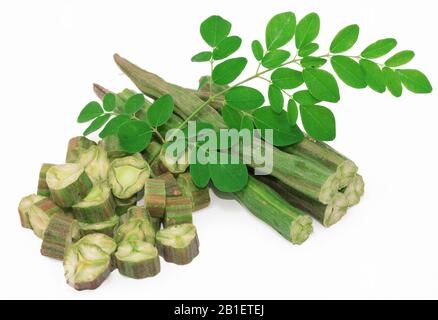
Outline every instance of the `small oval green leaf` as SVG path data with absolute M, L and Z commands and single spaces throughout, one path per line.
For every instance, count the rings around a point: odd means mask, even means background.
M 386 86 L 391 93 L 394 97 L 401 97 L 403 92 L 403 88 L 400 76 L 398 73 L 387 67 L 384 67 L 382 71 L 385 79 L 385 82 Z
M 242 117 L 239 111 L 238 111 L 229 105 L 225 105 L 222 109 L 222 115 L 224 119 L 226 125 L 231 129 L 239 129 L 241 124 Z
M 332 42 L 330 48 L 330 52 L 336 54 L 345 52 L 352 48 L 358 40 L 360 29 L 358 25 L 354 24 L 346 27 L 339 32 L 335 37 Z
M 270 85 L 268 90 L 268 94 L 270 105 L 274 112 L 279 113 L 283 110 L 284 104 L 284 99 L 282 91 L 277 87 L 274 85 Z
M 317 38 L 320 30 L 320 20 L 319 16 L 315 13 L 310 13 L 301 20 L 298 24 L 296 28 L 296 33 L 295 38 L 296 48 L 299 49 L 310 43 Z
M 269 21 L 266 30 L 266 46 L 268 51 L 279 48 L 287 44 L 293 37 L 295 33 L 296 27 L 296 17 L 294 13 L 290 12 L 285 12 L 276 15 Z
M 349 57 L 338 55 L 331 58 L 331 64 L 334 70 L 340 79 L 346 84 L 351 87 L 359 89 L 366 88 L 367 84 L 365 80 L 364 74 L 360 65 L 356 61 Z
M 205 62 L 210 61 L 210 60 L 212 57 L 212 53 L 209 51 L 203 51 L 205 52 L 201 52 L 193 56 L 191 59 L 192 62 Z
M 97 117 L 103 114 L 104 112 L 100 104 L 96 101 L 91 101 L 93 102 L 88 103 L 81 111 L 77 119 L 78 124 L 79 123 L 84 123 L 96 118 Z
M 108 112 L 112 112 L 116 107 L 116 96 L 112 93 L 106 93 L 102 100 L 103 102 L 103 108 Z
M 293 96 L 293 99 L 300 104 L 309 105 L 314 105 L 320 102 L 321 101 L 312 96 L 308 90 L 297 91 Z
M 337 103 L 340 99 L 339 87 L 334 77 L 328 72 L 324 70 L 318 69 L 305 69 L 303 73 L 303 77 L 307 87 L 310 93 L 316 98 L 322 101 Z
M 301 105 L 300 108 L 301 117 L 304 128 L 309 135 L 316 139 L 320 141 L 333 141 L 336 136 L 336 125 L 335 118 L 332 112 L 327 107 L 319 106 Z
M 116 135 L 118 132 L 120 126 L 126 122 L 130 121 L 130 116 L 126 115 L 127 114 L 123 114 L 115 117 L 110 120 L 106 125 L 103 130 L 99 133 L 99 137 L 103 139 L 104 138 L 111 135 Z
M 398 53 L 393 56 L 386 61 L 385 64 L 388 67 L 395 68 L 406 64 L 410 62 L 415 57 L 415 53 L 413 51 L 409 50 L 405 50 Z
M 162 125 L 168 121 L 171 116 L 173 112 L 174 106 L 173 98 L 168 94 L 162 96 L 158 99 L 148 108 L 147 113 L 148 120 L 150 125 L 154 127 L 158 127 Z
M 319 45 L 316 43 L 311 43 L 301 48 L 298 52 L 298 56 L 303 57 L 309 56 L 310 55 L 314 53 L 319 49 Z
M 360 64 L 364 74 L 366 83 L 367 83 L 370 88 L 379 93 L 384 93 L 386 90 L 386 85 L 384 76 L 382 71 L 379 66 L 375 63 L 369 60 L 363 59 L 361 59 Z
M 264 52 L 262 44 L 258 40 L 254 40 L 251 45 L 252 51 L 254 56 L 257 61 L 261 61 L 264 55 Z
M 225 100 L 227 104 L 234 108 L 238 110 L 252 110 L 258 108 L 263 105 L 265 100 L 263 94 L 254 88 L 242 86 L 238 86 L 229 90 L 229 91 L 225 93 Z
M 125 109 L 124 109 L 127 114 L 133 114 L 137 112 L 144 106 L 145 100 L 144 95 L 142 94 L 135 94 L 128 99 L 125 104 Z
M 240 47 L 242 42 L 241 38 L 237 36 L 231 36 L 226 38 L 218 44 L 218 46 L 214 49 L 213 54 L 213 59 L 216 60 L 221 60 L 226 58 L 237 51 Z
M 135 153 L 143 151 L 150 142 L 152 137 L 152 132 L 150 127 L 147 122 L 136 120 L 131 120 L 121 125 L 118 132 L 118 135 L 121 147 L 126 151 L 130 153 Z
M 410 91 L 414 93 L 423 94 L 427 94 L 433 92 L 432 86 L 425 74 L 418 70 L 412 69 L 398 69 L 397 72 L 400 76 L 402 82 L 405 87 Z
M 83 133 L 84 136 L 86 136 L 96 131 L 102 127 L 109 119 L 111 115 L 109 114 L 105 114 L 101 116 L 100 116 L 92 121 L 92 122 L 89 126 Z
M 208 166 L 211 179 L 215 187 L 222 192 L 235 192 L 239 191 L 245 187 L 248 181 L 248 170 L 245 164 L 241 163 L 240 161 L 236 164 L 233 163 L 238 161 L 235 156 L 228 154 L 228 163 L 222 163 L 219 161 L 215 164 L 209 164 Z M 219 160 L 221 155 L 218 151 L 217 157 Z
M 278 87 L 282 89 L 294 89 L 300 86 L 304 83 L 302 72 L 288 68 L 277 68 L 271 75 L 271 79 L 273 83 L 274 84 Z
M 235 58 L 227 60 L 217 65 L 214 69 L 212 73 L 212 79 L 216 84 L 225 85 L 230 83 L 234 81 L 242 72 L 246 66 L 247 62 L 247 58 L 240 57 L 239 58 Z
M 319 68 L 326 64 L 327 60 L 323 58 L 307 56 L 302 59 L 300 63 L 303 68 Z
M 219 16 L 215 15 L 210 17 L 203 21 L 200 27 L 200 32 L 202 37 L 207 44 L 212 47 L 215 47 L 223 40 L 228 36 L 231 30 L 231 23 Z
M 210 180 L 210 175 L 209 168 L 208 164 L 203 164 L 191 161 L 193 162 L 190 165 L 190 171 L 194 184 L 199 188 L 205 188 L 208 184 Z
M 252 131 L 254 128 L 254 124 L 252 119 L 253 118 L 247 115 L 244 115 L 242 118 L 241 124 L 240 127 L 241 131 L 243 129 L 247 129 Z
M 379 40 L 367 47 L 361 54 L 362 57 L 368 59 L 374 59 L 379 58 L 387 54 L 391 51 L 397 46 L 397 41 L 392 38 L 388 38 L 386 39 Z
M 290 99 L 288 102 L 287 111 L 287 118 L 288 122 L 291 126 L 295 126 L 297 122 L 298 118 L 298 108 L 296 103 L 294 100 Z
M 290 53 L 288 51 L 282 50 L 272 50 L 265 55 L 262 60 L 262 64 L 265 68 L 270 69 L 276 68 L 280 66 L 282 64 L 290 57 Z

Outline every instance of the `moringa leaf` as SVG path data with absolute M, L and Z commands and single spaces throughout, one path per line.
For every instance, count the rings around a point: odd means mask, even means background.
M 273 130 L 273 141 L 267 141 L 278 147 L 290 145 L 302 141 L 304 136 L 300 129 L 296 126 L 291 126 L 288 120 L 287 113 L 283 110 L 279 113 L 274 112 L 271 107 L 262 107 L 253 112 L 253 117 L 254 121 L 257 128 L 262 130 L 261 133 L 263 138 L 265 138 L 265 129 L 269 129 Z
M 319 49 L 319 45 L 316 43 L 311 43 L 304 46 L 298 51 L 298 56 L 303 57 L 304 57 L 308 56 L 314 53 Z
M 237 36 L 231 36 L 226 38 L 218 44 L 218 46 L 214 49 L 213 54 L 213 59 L 216 60 L 221 60 L 226 58 L 237 51 L 240 47 L 242 42 L 241 38 Z
M 367 47 L 361 54 L 362 57 L 368 59 L 374 59 L 379 58 L 385 55 L 391 51 L 397 46 L 397 41 L 392 38 L 388 38 L 386 39 L 379 40 Z
M 247 58 L 240 57 L 238 58 L 233 58 L 225 61 L 217 65 L 214 69 L 212 73 L 212 79 L 214 83 L 221 85 L 225 85 L 230 83 L 234 81 L 242 72 L 246 66 L 247 62 Z
M 277 49 L 287 44 L 293 37 L 295 33 L 296 25 L 296 17 L 294 13 L 290 12 L 286 12 L 275 15 L 269 22 L 266 29 L 265 39 L 266 37 L 266 46 L 268 51 L 272 50 Z
M 192 179 L 195 185 L 199 188 L 203 188 L 207 186 L 210 180 L 210 173 L 208 164 L 203 164 L 193 161 L 191 161 L 190 166 L 190 173 L 192 177 Z
M 77 119 L 78 124 L 79 123 L 83 123 L 87 122 L 96 118 L 104 113 L 104 111 L 98 101 L 93 101 L 89 103 L 81 110 L 81 111 Z
M 242 86 L 238 86 L 229 90 L 229 91 L 225 93 L 225 100 L 228 105 L 238 110 L 252 110 L 258 108 L 263 105 L 265 100 L 263 94 L 254 88 Z
M 301 105 L 300 108 L 301 117 L 304 128 L 309 135 L 316 139 L 320 141 L 333 141 L 336 136 L 336 125 L 335 118 L 332 112 L 327 108 L 322 106 L 312 105 Z
M 241 113 L 229 105 L 225 105 L 222 109 L 222 116 L 224 119 L 226 125 L 231 129 L 239 129 L 241 124 L 242 118 Z
M 131 153 L 135 153 L 143 151 L 147 146 L 150 142 L 152 137 L 152 132 L 149 124 L 144 121 L 135 120 L 131 120 L 121 125 L 118 132 L 118 136 L 120 143 L 121 147 L 127 152 Z
M 257 61 L 261 61 L 264 55 L 264 52 L 262 44 L 258 40 L 254 40 L 251 45 L 252 51 L 254 56 Z
M 123 114 L 115 117 L 110 120 L 106 125 L 103 130 L 99 133 L 99 137 L 103 139 L 104 138 L 111 135 L 116 135 L 118 132 L 120 126 L 126 122 L 130 121 L 130 116 L 125 114 Z
M 337 83 L 334 77 L 328 72 L 324 70 L 316 69 L 305 69 L 303 72 L 303 77 L 307 87 L 310 93 L 316 98 L 322 101 L 337 103 L 340 99 L 339 88 Z
M 215 47 L 228 36 L 231 30 L 231 23 L 219 16 L 215 15 L 208 18 L 201 24 L 200 29 L 201 36 L 208 45 L 214 48 Z
M 395 68 L 404 65 L 408 63 L 415 57 L 415 53 L 413 51 L 409 50 L 405 50 L 398 53 L 388 59 L 384 64 L 388 67 Z
M 270 105 L 273 111 L 277 113 L 279 113 L 283 110 L 284 104 L 284 99 L 282 91 L 277 87 L 274 85 L 270 85 L 269 87 L 268 94 Z
M 287 111 L 287 118 L 288 122 L 291 126 L 295 126 L 297 122 L 298 118 L 298 108 L 296 103 L 294 100 L 290 99 L 288 102 Z
M 403 90 L 403 88 L 400 76 L 398 73 L 387 67 L 384 67 L 382 71 L 384 76 L 386 86 L 391 93 L 394 97 L 401 97 Z
M 147 116 L 149 123 L 152 127 L 158 127 L 162 125 L 168 121 L 171 116 L 173 112 L 174 106 L 173 98 L 168 94 L 162 96 L 158 99 L 148 108 L 147 112 Z
M 276 68 L 283 64 L 290 56 L 289 52 L 285 50 L 281 50 L 277 49 L 278 50 L 273 50 L 269 52 L 264 56 L 262 60 L 262 64 L 265 68 L 270 69 Z
M 205 62 L 210 61 L 210 60 L 212 57 L 212 53 L 209 51 L 203 51 L 193 56 L 191 59 L 192 62 Z
M 296 49 L 300 49 L 307 45 L 316 39 L 319 33 L 320 29 L 320 20 L 319 16 L 315 13 L 310 13 L 301 20 L 298 24 L 296 28 L 296 33 L 295 37 Z
M 363 71 L 360 65 L 356 61 L 349 57 L 339 55 L 331 58 L 331 64 L 334 70 L 340 79 L 346 84 L 351 87 L 359 89 L 366 88 L 367 85 Z
M 102 127 L 108 121 L 111 116 L 110 114 L 104 114 L 94 119 L 87 129 L 83 132 L 83 135 L 86 136 L 96 131 Z
M 365 59 L 361 59 L 360 61 L 360 65 L 363 71 L 364 77 L 365 75 L 365 80 L 369 87 L 375 91 L 379 93 L 384 93 L 386 90 L 386 85 L 384 76 L 382 71 L 379 66 L 375 63 L 369 60 Z
M 245 129 L 247 129 L 251 131 L 254 129 L 254 124 L 251 116 L 247 115 L 244 115 L 242 118 L 240 128 L 240 130 Z
M 427 77 L 421 71 L 413 69 L 398 69 L 397 72 L 400 76 L 402 82 L 405 88 L 414 93 L 423 94 L 427 94 L 433 92 L 432 86 Z
M 273 84 L 282 89 L 294 89 L 300 86 L 304 83 L 302 72 L 288 68 L 277 68 L 271 75 L 271 79 L 273 83 Z
M 216 161 L 219 163 L 213 164 L 208 164 L 209 171 L 212 181 L 214 185 L 219 191 L 224 192 L 235 192 L 239 191 L 245 187 L 248 181 L 248 170 L 245 164 L 242 163 L 239 159 L 234 156 L 230 154 L 226 154 L 228 159 L 228 163 L 221 163 L 221 161 Z M 221 152 L 218 152 L 217 159 L 220 159 Z M 233 164 L 235 160 L 238 164 Z
M 103 106 L 104 110 L 108 112 L 112 112 L 116 107 L 116 95 L 112 93 L 106 93 L 102 100 L 103 102 Z
M 319 68 L 326 64 L 327 60 L 323 58 L 307 56 L 302 59 L 300 63 L 303 68 Z
M 352 48 L 358 40 L 360 29 L 358 25 L 354 24 L 346 27 L 340 31 L 335 37 L 332 42 L 330 48 L 330 52 L 336 54 L 345 52 Z
M 293 99 L 300 104 L 309 105 L 314 105 L 320 102 L 321 101 L 312 96 L 308 90 L 297 91 L 293 96 Z
M 128 114 L 133 114 L 137 112 L 144 106 L 145 100 L 144 95 L 142 94 L 135 94 L 128 99 L 125 104 L 125 112 Z

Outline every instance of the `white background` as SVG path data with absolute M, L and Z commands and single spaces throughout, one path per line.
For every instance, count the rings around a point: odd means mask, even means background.
M 162 273 L 155 278 L 139 281 L 124 278 L 115 271 L 99 289 L 91 292 L 76 292 L 64 283 L 62 263 L 40 256 L 40 242 L 31 231 L 20 228 L 16 207 L 22 196 L 35 192 L 40 164 L 44 162 L 63 162 L 68 139 L 81 133 L 84 127 L 74 123 L 78 112 L 89 101 L 94 99 L 90 84 L 97 82 L 114 90 L 132 86 L 112 62 L 112 54 L 117 52 L 170 81 L 189 87 L 195 87 L 199 76 L 208 72 L 208 66 L 190 63 L 190 56 L 206 48 L 198 32 L 200 23 L 209 15 L 219 14 L 234 23 L 232 32 L 245 39 L 240 53 L 251 58 L 250 43 L 253 39 L 263 40 L 265 24 L 275 13 L 292 10 L 300 17 L 312 11 L 318 12 L 322 20 L 320 40 L 323 55 L 337 31 L 348 24 L 357 23 L 361 26 L 361 35 L 354 53 L 380 38 L 397 37 L 400 49 L 414 49 L 418 55 L 410 66 L 424 70 L 436 87 L 437 82 L 436 1 L 420 0 L 414 1 L 258 1 L 228 0 L 212 1 L 16 1 L 0 1 L 1 162 L 0 279 L 0 298 L 54 298 L 207 299 L 261 298 L 265 299 L 344 298 L 438 298 L 438 211 L 436 203 L 438 174 L 437 129 L 438 108 L 436 92 L 427 96 L 407 94 L 400 99 L 374 93 L 370 89 L 359 91 L 342 86 L 342 101 L 333 107 L 337 119 L 338 137 L 333 145 L 358 163 L 366 182 L 366 195 L 360 205 L 351 210 L 342 222 L 327 231 L 315 222 L 315 232 L 303 246 L 293 246 L 266 225 L 255 218 L 233 200 L 222 200 L 213 196 L 211 207 L 195 215 L 201 243 L 201 254 L 190 265 L 182 267 L 162 262 Z

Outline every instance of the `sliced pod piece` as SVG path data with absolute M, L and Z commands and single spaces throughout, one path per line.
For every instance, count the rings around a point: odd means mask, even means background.
M 91 223 L 93 224 L 80 222 L 78 223 L 80 230 L 80 232 L 81 236 L 84 236 L 95 233 L 101 233 L 111 237 L 115 236 L 114 235 L 114 230 L 118 224 L 119 222 L 119 217 L 114 215 L 109 219 L 108 220 L 96 223 Z
M 100 147 L 101 145 L 107 153 L 107 156 L 111 159 L 119 158 L 123 157 L 128 156 L 128 153 L 124 151 L 120 144 L 120 142 L 117 136 L 115 135 L 111 135 L 102 139 L 99 143 Z
M 150 216 L 147 210 L 143 207 L 137 206 L 132 206 L 134 207 L 130 207 L 125 214 L 120 217 L 120 223 L 123 224 L 129 221 L 130 219 L 137 218 L 150 220 Z
M 235 198 L 257 217 L 271 226 L 285 238 L 295 244 L 301 244 L 306 241 L 313 231 L 312 223 L 312 219 L 299 209 L 289 203 L 284 199 L 275 191 L 267 185 L 252 177 L 249 177 L 247 186 L 241 191 L 234 193 Z
M 154 232 L 158 232 L 161 228 L 162 219 L 161 218 L 157 218 L 151 217 L 151 221 L 150 219 L 153 229 L 156 231 Z
M 208 207 L 210 203 L 210 197 L 208 188 L 199 188 L 194 184 L 190 173 L 187 172 L 179 175 L 177 179 L 178 184 L 181 190 L 182 194 L 190 199 L 192 203 L 192 212 Z
M 86 223 L 96 223 L 105 221 L 113 217 L 115 213 L 115 203 L 110 189 L 108 185 L 104 184 L 98 184 L 100 185 L 95 185 L 88 195 L 80 202 L 72 206 L 73 214 L 76 220 Z
M 186 151 L 181 154 L 171 154 L 173 153 L 167 151 L 167 149 L 164 145 L 160 153 L 159 157 L 161 161 L 161 164 L 170 172 L 176 174 L 182 173 L 186 171 L 189 166 L 188 155 Z
M 134 196 L 138 192 L 143 189 L 145 181 L 150 175 L 150 167 L 140 154 L 134 154 L 136 155 L 116 159 L 111 162 L 108 178 L 109 178 L 109 183 L 115 197 L 122 199 L 128 199 Z
M 147 147 L 142 153 L 143 156 L 145 160 L 149 163 L 153 162 L 156 158 L 158 158 L 161 151 L 161 146 L 158 142 L 154 141 L 151 141 L 151 142 Z
M 137 195 L 134 195 L 133 197 L 126 199 L 119 199 L 115 197 L 114 198 L 116 207 L 115 210 L 116 215 L 121 216 L 126 213 L 129 208 L 136 205 L 137 201 Z
M 41 248 L 41 254 L 45 256 L 60 260 L 63 260 L 66 249 L 72 244 L 73 240 L 79 238 L 79 228 L 77 223 L 74 219 L 63 213 L 57 213 L 51 218 L 49 223 L 45 231 Z
M 89 193 L 92 188 L 92 182 L 81 165 L 70 163 L 68 164 L 58 165 L 50 168 L 47 172 L 46 179 L 52 198 L 56 204 L 64 208 L 68 208 L 81 201 Z
M 192 224 L 182 224 L 168 227 L 163 229 L 158 232 L 156 238 L 158 251 L 165 261 L 181 265 L 189 264 L 199 253 L 199 242 L 195 226 Z
M 144 241 L 155 245 L 155 231 L 150 220 L 147 218 L 143 218 L 133 217 L 128 220 L 124 223 L 117 227 L 115 231 L 114 238 L 117 243 L 121 243 L 124 241 L 130 241 L 137 240 Z
M 125 241 L 120 244 L 116 253 L 115 254 L 117 266 L 120 273 L 125 276 L 136 279 L 141 279 L 156 276 L 160 271 L 160 263 L 157 249 L 149 243 L 142 241 L 137 240 L 133 241 Z
M 30 206 L 27 212 L 28 212 L 29 222 L 33 231 L 39 238 L 43 239 L 44 234 L 49 224 L 52 217 L 56 214 L 61 214 L 65 212 L 59 207 L 49 198 L 44 198 Z
M 111 238 L 102 234 L 92 234 L 83 238 L 73 245 L 68 248 L 64 258 L 64 273 L 68 284 L 77 290 L 90 290 L 98 288 L 112 271 L 112 263 L 111 256 L 115 251 L 117 246 Z
M 146 179 L 145 183 L 144 194 L 144 203 L 145 207 L 151 216 L 159 218 L 163 216 L 165 211 L 166 203 L 166 194 L 165 181 L 161 179 Z
M 159 157 L 156 157 L 151 163 L 150 161 L 151 174 L 153 177 L 157 177 L 166 173 L 169 173 L 168 169 L 163 165 Z
M 42 165 L 39 173 L 38 186 L 37 191 L 37 195 L 48 197 L 50 196 L 50 192 L 49 188 L 47 184 L 46 177 L 47 172 L 50 168 L 54 166 L 54 164 L 48 164 L 46 163 Z
M 81 154 L 90 147 L 97 144 L 94 141 L 90 140 L 83 136 L 78 136 L 80 137 L 75 137 L 69 140 L 66 158 L 66 162 L 69 163 L 74 163 L 78 161 Z
M 166 199 L 166 212 L 164 216 L 164 221 L 163 221 L 165 228 L 173 225 L 182 224 L 192 223 L 192 202 L 190 198 L 183 196 L 177 197 L 170 197 Z
M 177 181 L 172 173 L 168 172 L 165 173 L 160 175 L 156 178 L 164 180 L 165 184 L 166 192 L 166 196 L 168 197 L 181 196 L 182 192 L 179 186 Z
M 107 180 L 109 167 L 110 163 L 108 159 L 107 153 L 102 146 L 91 146 L 90 148 L 82 153 L 78 162 L 80 164 L 85 168 L 85 171 L 94 184 L 105 182 Z
M 31 222 L 30 224 L 29 217 L 29 210 L 31 206 L 45 198 L 45 197 L 33 194 L 22 198 L 19 204 L 18 210 L 21 224 L 23 228 L 25 228 L 32 229 Z

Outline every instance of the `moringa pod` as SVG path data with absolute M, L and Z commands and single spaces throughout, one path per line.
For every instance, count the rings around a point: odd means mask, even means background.
M 82 153 L 79 159 L 78 163 L 82 165 L 85 169 L 85 171 L 93 183 L 94 184 L 102 183 L 106 181 L 108 177 L 108 172 L 110 164 L 107 154 L 106 150 L 101 146 L 91 146 L 90 148 Z
M 189 264 L 199 253 L 199 243 L 196 228 L 193 224 L 179 224 L 181 225 L 176 225 L 165 228 L 157 232 L 156 240 L 158 251 L 165 261 L 181 265 Z
M 78 222 L 79 227 L 81 236 L 84 236 L 95 233 L 101 233 L 111 237 L 115 236 L 114 235 L 114 230 L 118 224 L 119 222 L 119 217 L 115 215 L 113 216 L 107 220 L 101 222 L 93 223 L 88 223 Z
M 61 208 L 56 205 L 50 198 L 44 198 L 31 205 L 27 211 L 28 216 L 30 225 L 35 234 L 40 238 L 43 239 L 44 234 L 49 224 L 52 217 L 56 214 L 63 214 L 64 212 Z
M 152 244 L 138 240 L 126 241 L 121 243 L 118 247 L 118 249 L 115 255 L 117 266 L 120 273 L 125 276 L 136 279 L 141 279 L 157 275 L 160 271 L 160 263 L 157 249 Z
M 41 254 L 45 256 L 59 260 L 63 260 L 66 249 L 73 243 L 73 239 L 79 239 L 79 228 L 77 223 L 74 219 L 67 215 L 63 213 L 57 213 L 51 218 L 49 223 L 44 233 L 43 240 L 41 248 Z
M 64 272 L 67 283 L 77 290 L 90 290 L 95 289 L 101 285 L 111 272 L 113 267 L 112 262 L 112 256 L 116 250 L 117 246 L 113 239 L 105 235 L 97 233 L 85 236 L 67 249 L 64 259 Z
M 57 165 L 50 168 L 47 172 L 46 179 L 52 198 L 56 204 L 64 208 L 68 208 L 81 201 L 89 193 L 92 188 L 92 182 L 81 165 L 70 163 L 69 164 Z
M 139 153 L 130 156 L 116 159 L 111 162 L 108 176 L 108 180 L 114 196 L 120 199 L 128 199 L 134 196 L 138 192 L 143 189 L 145 181 L 150 175 L 150 168 L 148 164 Z
M 79 136 L 73 138 L 69 140 L 66 158 L 66 162 L 69 163 L 74 163 L 78 161 L 81 154 L 90 147 L 97 144 L 95 142 L 83 136 Z
M 164 218 L 163 223 L 164 223 L 164 227 L 168 227 L 172 225 L 192 223 L 192 202 L 189 197 L 181 196 L 176 197 L 170 197 L 166 199 L 166 205 Z
M 155 230 L 152 225 L 151 221 L 149 217 L 137 217 L 135 216 L 128 219 L 122 219 L 127 222 L 125 222 L 117 227 L 114 234 L 114 238 L 117 243 L 122 243 L 120 242 L 127 241 L 138 240 L 147 242 L 155 245 Z
M 198 188 L 193 182 L 191 174 L 188 172 L 181 174 L 177 177 L 177 182 L 183 195 L 191 199 L 192 207 L 193 212 L 207 207 L 210 203 L 210 198 L 209 191 L 208 187 L 202 188 Z
M 46 179 L 47 172 L 50 168 L 54 166 L 54 164 L 51 164 L 43 163 L 40 169 L 38 183 L 37 191 L 37 195 L 48 197 L 50 197 L 50 192 Z
M 94 186 L 90 192 L 83 200 L 72 206 L 73 214 L 76 220 L 80 222 L 89 223 L 93 224 L 105 221 L 111 218 L 115 215 L 115 202 L 112 195 L 110 188 L 107 184 L 103 183 Z
M 165 181 L 161 179 L 148 179 L 145 181 L 144 198 L 144 205 L 147 211 L 154 217 L 159 218 L 163 216 L 165 211 L 166 203 L 166 192 Z
M 99 145 L 107 152 L 107 156 L 111 159 L 119 158 L 124 157 L 130 155 L 125 151 L 124 151 L 120 145 L 120 143 L 119 138 L 115 135 L 109 135 L 111 136 L 107 136 L 100 141 L 99 140 Z
M 29 220 L 29 210 L 31 206 L 45 198 L 45 197 L 33 194 L 22 198 L 19 204 L 18 210 L 21 224 L 23 228 L 33 229 L 32 228 L 32 227 Z

